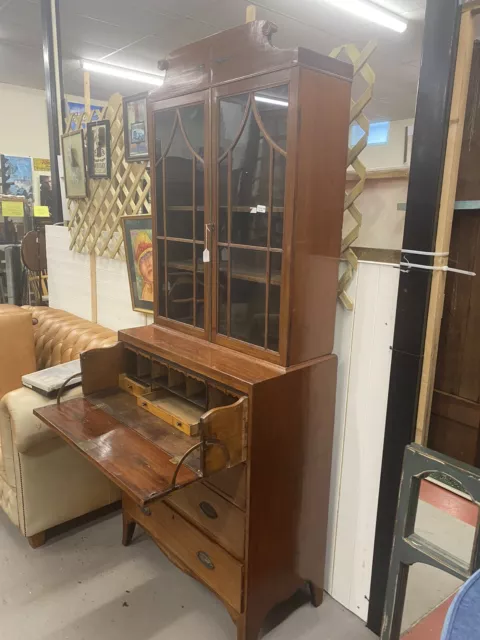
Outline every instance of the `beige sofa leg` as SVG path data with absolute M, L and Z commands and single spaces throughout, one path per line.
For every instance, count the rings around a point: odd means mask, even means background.
M 30 546 L 34 549 L 35 549 L 45 544 L 46 538 L 46 533 L 47 532 L 43 531 L 27 538 L 28 541 Z

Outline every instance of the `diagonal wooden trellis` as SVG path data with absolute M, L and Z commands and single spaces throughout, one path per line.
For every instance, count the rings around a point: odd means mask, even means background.
M 350 124 L 355 122 L 361 127 L 363 134 L 361 138 L 353 147 L 349 147 L 347 168 L 351 166 L 359 179 L 353 188 L 346 192 L 344 205 L 345 213 L 348 211 L 354 222 L 354 227 L 342 240 L 342 256 L 347 262 L 346 270 L 340 278 L 338 285 L 338 297 L 346 309 L 353 310 L 353 303 L 346 292 L 358 266 L 357 258 L 351 246 L 358 237 L 362 221 L 362 215 L 355 203 L 358 198 L 364 190 L 367 172 L 366 168 L 359 158 L 360 153 L 364 150 L 367 145 L 370 125 L 368 120 L 364 114 L 364 110 L 373 97 L 373 89 L 375 81 L 375 74 L 368 61 L 378 45 L 374 42 L 369 42 L 361 52 L 354 44 L 343 45 L 335 49 L 330 53 L 330 57 L 337 58 L 343 54 L 354 64 L 354 80 L 361 75 L 367 86 L 358 100 L 352 100 L 350 118 Z
M 111 179 L 89 180 L 89 198 L 82 200 L 68 200 L 70 216 L 69 228 L 71 236 L 70 250 L 114 258 L 124 258 L 123 238 L 120 223 L 121 217 L 125 215 L 136 215 L 142 213 L 150 213 L 150 177 L 146 162 L 127 163 L 125 159 L 125 147 L 124 143 L 122 97 L 116 93 L 110 99 L 100 118 L 110 120 L 111 142 Z M 78 128 L 90 120 L 91 114 L 71 115 L 66 124 L 66 131 Z

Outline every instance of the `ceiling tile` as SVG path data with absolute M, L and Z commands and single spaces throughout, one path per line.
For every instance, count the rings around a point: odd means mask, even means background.
M 44 89 L 44 82 L 43 59 L 34 48 L 7 44 L 0 42 L 0 82 L 40 89 Z
M 60 9 L 65 88 L 72 93 L 83 93 L 83 79 L 77 58 L 105 59 L 113 64 L 155 71 L 158 59 L 165 57 L 170 51 L 223 29 L 244 23 L 247 0 L 137 0 L 135 4 L 128 0 L 61 0 Z M 360 49 L 371 39 L 378 40 L 378 49 L 370 61 L 377 74 L 374 100 L 368 109 L 372 117 L 392 118 L 413 116 L 422 42 L 422 19 L 426 0 L 376 0 L 379 4 L 408 18 L 411 22 L 405 34 L 398 34 L 358 19 L 319 0 L 258 0 L 257 18 L 274 21 L 280 28 L 273 38 L 274 45 L 284 48 L 305 47 L 327 54 L 337 45 L 353 41 Z M 38 0 L 0 0 L 0 80 L 37 87 L 43 85 L 41 21 Z M 130 94 L 139 90 L 139 84 L 92 75 L 92 94 L 103 100 L 116 91 Z

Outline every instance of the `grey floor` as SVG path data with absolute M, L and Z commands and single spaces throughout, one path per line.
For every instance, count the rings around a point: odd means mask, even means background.
M 43 548 L 32 550 L 4 514 L 0 511 L 0 640 L 172 640 L 192 638 L 196 640 L 236 640 L 234 625 L 224 607 L 207 589 L 174 567 L 144 534 L 138 534 L 132 547 L 125 548 L 120 544 L 121 522 L 119 512 L 52 538 Z M 329 597 L 318 610 L 306 603 L 302 603 L 264 637 L 270 640 L 364 640 L 375 638 L 358 619 Z

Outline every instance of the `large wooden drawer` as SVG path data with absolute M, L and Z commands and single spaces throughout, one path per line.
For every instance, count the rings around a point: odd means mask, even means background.
M 166 499 L 167 503 L 171 504 L 175 509 L 192 521 L 217 541 L 234 556 L 242 560 L 244 557 L 245 513 L 202 483 L 196 483 L 179 490 Z
M 191 573 L 207 585 L 237 612 L 242 613 L 243 565 L 220 546 L 211 540 L 168 505 L 161 501 L 153 503 L 149 506 L 152 515 L 146 515 L 128 496 L 124 495 L 123 502 L 123 509 L 150 534 L 161 549 L 174 560 L 178 560 L 181 567 Z

